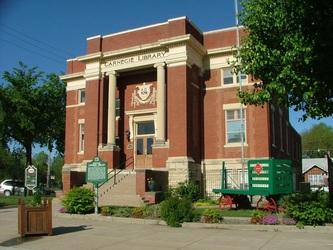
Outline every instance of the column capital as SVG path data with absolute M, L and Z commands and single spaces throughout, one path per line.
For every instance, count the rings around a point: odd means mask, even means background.
M 164 62 L 160 62 L 162 63 L 158 63 L 154 64 L 154 68 L 163 67 L 166 65 Z
M 112 70 L 110 71 L 105 72 L 105 75 L 108 76 L 113 76 L 118 77 L 119 75 L 119 73 L 115 72 L 117 71 Z

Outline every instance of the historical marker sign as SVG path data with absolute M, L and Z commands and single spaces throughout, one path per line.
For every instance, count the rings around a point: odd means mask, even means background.
M 93 161 L 87 163 L 86 177 L 86 181 L 87 183 L 89 182 L 94 184 L 95 186 L 101 183 L 109 181 L 108 180 L 107 167 L 107 163 L 102 161 L 99 156 L 95 156 L 93 160 Z
M 37 169 L 33 166 L 28 166 L 25 170 L 25 186 L 30 190 L 31 190 L 37 186 Z

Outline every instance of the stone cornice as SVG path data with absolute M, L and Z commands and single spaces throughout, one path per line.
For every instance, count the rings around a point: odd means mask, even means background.
M 76 73 L 63 75 L 59 76 L 60 79 L 65 81 L 70 80 L 78 79 L 79 78 L 83 78 L 84 74 L 84 72 L 78 72 Z

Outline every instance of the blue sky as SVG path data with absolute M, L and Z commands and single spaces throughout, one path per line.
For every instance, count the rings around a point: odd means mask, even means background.
M 195 23 L 202 32 L 235 26 L 235 9 L 234 0 L 211 0 L 201 1 L 179 0 L 170 0 L 166 1 L 158 0 L 65 0 L 0 0 L 0 76 L 5 71 L 12 71 L 13 67 L 18 67 L 18 62 L 22 61 L 29 67 L 37 66 L 40 71 L 59 74 L 66 71 L 66 60 L 86 54 L 86 38 L 98 35 L 105 35 L 126 30 L 163 22 L 176 17 L 186 16 Z M 312 125 L 323 122 L 333 127 L 333 117 L 328 118 L 317 121 L 310 119 L 305 122 L 298 121 L 302 114 L 291 111 L 290 120 L 295 129 L 299 132 L 309 129 Z

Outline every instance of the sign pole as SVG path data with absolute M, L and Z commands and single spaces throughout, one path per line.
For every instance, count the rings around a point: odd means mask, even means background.
M 108 181 L 107 162 L 102 161 L 99 156 L 95 156 L 93 160 L 92 161 L 87 163 L 86 176 L 86 182 L 89 183 L 87 182 L 93 183 L 95 191 L 95 214 L 98 214 L 98 188 L 99 184 L 103 183 Z
M 95 214 L 98 214 L 98 184 L 95 184 Z

